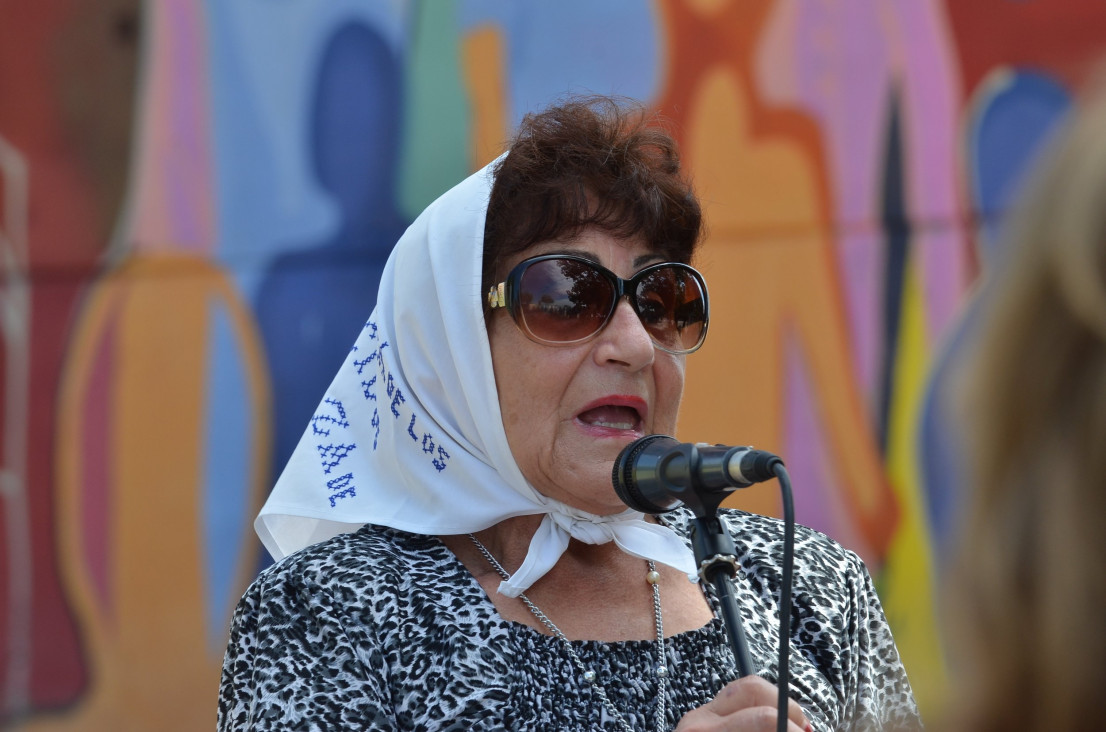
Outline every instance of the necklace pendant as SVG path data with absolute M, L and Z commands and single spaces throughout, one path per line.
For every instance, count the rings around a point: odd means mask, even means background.
M 583 675 L 584 680 L 590 683 L 594 683 L 597 677 L 596 673 L 592 670 L 586 670 Z
M 656 673 L 657 677 L 662 678 L 666 678 L 668 675 L 668 670 L 666 666 L 661 665 L 656 668 Z
M 658 584 L 660 580 L 660 574 L 656 570 L 652 570 L 647 573 L 646 578 L 647 582 L 652 585 Z

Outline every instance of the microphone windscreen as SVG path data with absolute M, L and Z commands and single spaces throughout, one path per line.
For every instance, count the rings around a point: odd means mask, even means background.
M 660 484 L 656 479 L 661 457 L 670 449 L 680 444 L 676 439 L 667 435 L 655 434 L 642 437 L 629 444 L 621 451 L 612 468 L 612 483 L 617 496 L 631 509 L 651 514 L 665 513 L 678 507 L 680 503 L 665 495 L 657 496 L 649 495 L 641 486 L 646 485 Z

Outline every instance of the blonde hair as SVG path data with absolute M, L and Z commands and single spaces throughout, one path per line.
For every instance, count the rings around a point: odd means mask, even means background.
M 1101 76 L 1076 109 L 1011 223 L 1007 257 L 983 289 L 978 338 L 967 362 L 960 393 L 967 425 L 972 488 L 948 595 L 951 653 L 960 663 L 952 715 L 967 729 L 1077 730 L 1094 719 L 1106 681 L 1106 423 L 1106 84 Z

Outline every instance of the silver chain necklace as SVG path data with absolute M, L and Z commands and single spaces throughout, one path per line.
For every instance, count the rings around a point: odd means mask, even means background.
M 657 732 L 661 732 L 666 729 L 667 668 L 659 585 L 659 575 L 652 560 L 648 560 L 649 573 L 645 576 L 652 588 L 658 664 L 655 670 L 657 681 L 657 703 L 655 725 Z M 623 732 L 634 732 L 598 682 L 597 673 L 586 667 L 565 635 L 523 592 L 518 596 L 540 623 L 562 642 L 571 660 L 585 681 L 591 686 Z M 471 532 L 469 538 L 489 563 L 504 580 L 509 580 L 510 576 L 490 552 Z

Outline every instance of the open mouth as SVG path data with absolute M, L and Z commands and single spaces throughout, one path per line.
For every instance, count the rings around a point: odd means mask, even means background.
M 602 405 L 580 413 L 576 418 L 581 422 L 590 426 L 616 430 L 631 431 L 639 431 L 642 423 L 641 416 L 637 409 L 628 406 L 612 405 Z

